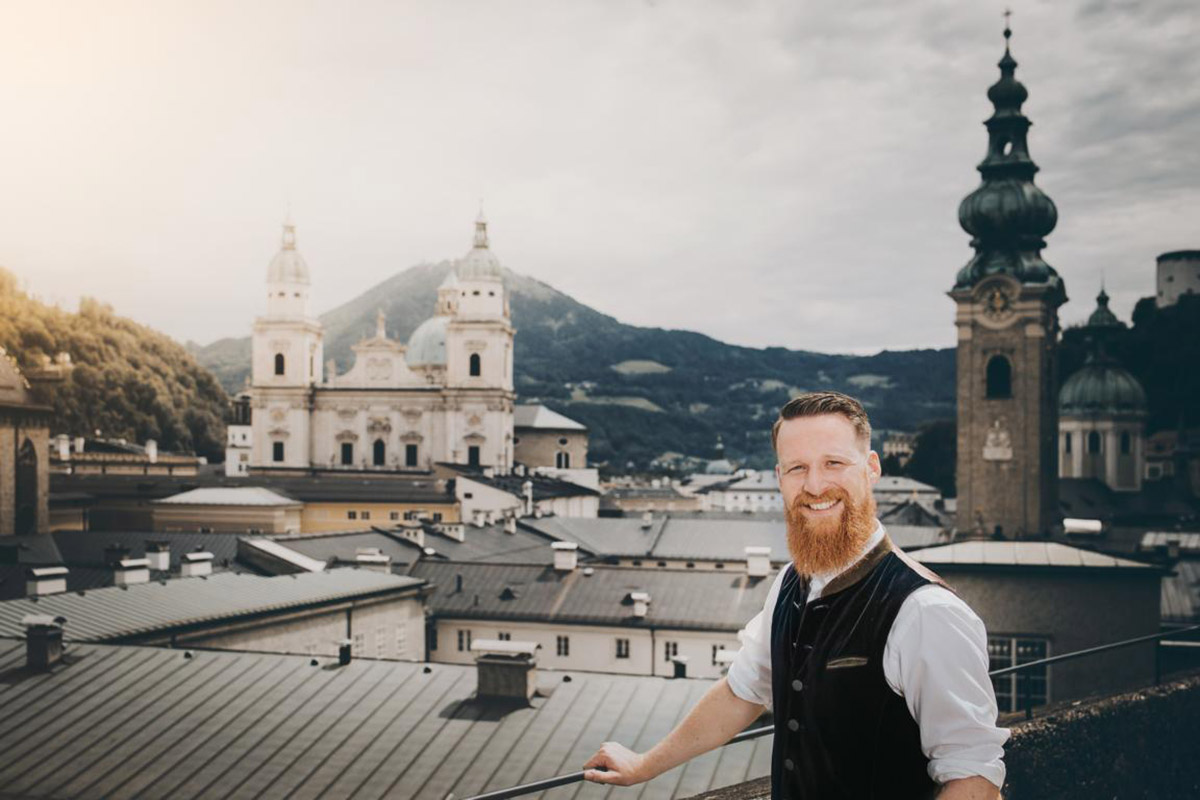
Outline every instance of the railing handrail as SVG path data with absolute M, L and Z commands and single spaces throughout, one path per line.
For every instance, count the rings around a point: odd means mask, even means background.
M 1123 640 L 1005 668 L 989 671 L 989 678 L 1049 664 L 1099 653 L 1200 630 L 1200 624 L 1154 634 Z M 464 800 L 502 800 L 541 791 L 584 780 L 583 770 L 470 797 Z M 774 732 L 774 724 L 742 731 L 723 744 L 722 747 L 761 737 Z M 1031 711 L 1027 705 L 1026 712 L 1028 719 Z M 1158 678 L 1156 664 L 1156 684 Z

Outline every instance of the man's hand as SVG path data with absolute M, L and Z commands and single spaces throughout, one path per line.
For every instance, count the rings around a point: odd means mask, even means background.
M 947 781 L 937 796 L 938 800 L 1000 800 L 1000 790 L 988 780 L 979 776 L 974 777 Z
M 647 780 L 650 776 L 645 774 L 644 767 L 645 757 L 616 742 L 605 742 L 584 766 L 584 779 L 600 783 L 628 786 Z

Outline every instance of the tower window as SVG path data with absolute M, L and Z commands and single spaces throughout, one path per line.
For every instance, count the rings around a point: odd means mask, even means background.
M 1008 398 L 1012 396 L 1012 366 L 1006 357 L 997 354 L 988 361 L 986 369 L 986 398 Z
M 1064 436 L 1064 450 L 1067 454 L 1072 452 L 1072 434 L 1068 431 Z
M 556 455 L 556 468 L 561 469 L 570 469 L 570 457 L 569 453 L 559 452 Z
M 480 447 L 473 445 L 468 447 L 468 466 L 477 467 L 480 465 Z
M 481 375 L 481 356 L 477 353 L 471 353 L 469 361 L 469 375 L 473 377 L 477 377 Z
M 418 466 L 418 446 L 415 444 L 406 444 L 405 449 L 405 465 L 408 467 L 414 467 Z
M 341 445 L 341 465 L 353 465 L 353 444 L 349 442 L 343 442 Z
M 1131 437 L 1128 431 L 1126 431 L 1121 433 L 1120 444 L 1120 451 L 1122 455 L 1128 455 L 1131 450 Z
M 276 441 L 272 443 L 273 453 L 272 451 L 272 457 L 274 462 L 284 462 L 284 442 L 280 441 Z
M 373 462 L 374 466 L 385 466 L 386 446 L 382 439 L 379 439 L 374 442 L 373 449 Z
M 277 353 L 274 358 L 274 375 L 281 376 L 285 374 L 285 359 L 283 353 Z
M 1097 454 L 1101 452 L 1101 438 L 1099 433 L 1095 431 L 1088 432 L 1087 443 L 1087 452 L 1090 454 Z

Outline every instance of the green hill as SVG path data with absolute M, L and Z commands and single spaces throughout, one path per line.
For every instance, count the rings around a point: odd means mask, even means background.
M 193 452 L 213 460 L 223 459 L 227 397 L 216 378 L 171 338 L 114 314 L 111 307 L 90 299 L 82 300 L 77 314 L 41 303 L 18 290 L 14 275 L 0 268 L 0 343 L 25 371 L 33 371 L 44 356 L 67 352 L 75 366 L 63 383 L 38 392 L 40 401 L 55 408 L 54 433 L 92 436 L 98 429 L 103 436 L 141 442 L 153 437 L 164 451 Z
M 515 380 L 521 402 L 541 401 L 591 428 L 591 457 L 596 461 L 643 466 L 668 451 L 710 459 L 720 434 L 727 457 L 761 466 L 772 464 L 769 429 L 778 407 L 799 390 L 830 388 L 851 392 L 868 404 L 877 429 L 914 430 L 925 421 L 954 417 L 954 357 L 952 349 L 886 352 L 867 357 L 831 355 L 777 348 L 736 347 L 697 333 L 626 325 L 575 300 L 540 281 L 506 271 L 515 329 Z M 376 310 L 386 311 L 389 336 L 405 339 L 433 311 L 437 287 L 452 266 L 450 262 L 417 265 L 386 280 L 351 301 L 321 316 L 325 329 L 325 354 L 345 370 L 352 363 L 351 345 L 374 332 Z M 250 339 L 221 339 L 205 347 L 189 344 L 198 361 L 213 371 L 230 392 L 242 387 L 250 365 Z

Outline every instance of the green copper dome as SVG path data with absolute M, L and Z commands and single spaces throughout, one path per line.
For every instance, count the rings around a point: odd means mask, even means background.
M 1059 412 L 1061 416 L 1083 416 L 1145 414 L 1147 409 L 1146 393 L 1138 380 L 1129 372 L 1110 360 L 1092 357 L 1066 381 L 1059 392 Z
M 1108 307 L 1109 297 L 1103 287 L 1097 297 L 1097 307 L 1090 316 L 1086 325 L 1091 328 L 1121 328 L 1125 327 L 1124 325 Z

